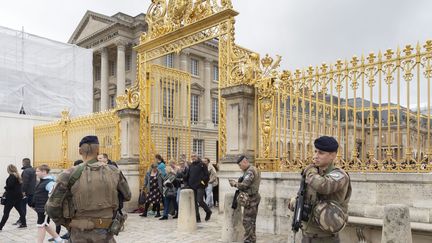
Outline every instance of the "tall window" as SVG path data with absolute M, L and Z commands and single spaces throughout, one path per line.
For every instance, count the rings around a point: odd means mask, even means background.
M 212 121 L 216 126 L 218 123 L 219 107 L 218 108 L 219 103 L 218 105 L 218 99 L 214 98 L 212 100 Z
M 115 106 L 115 95 L 110 95 L 109 98 L 109 102 L 110 108 L 116 107 Z
M 197 154 L 198 156 L 202 158 L 204 153 L 204 140 L 200 139 L 193 139 L 193 152 Z
M 131 55 L 126 55 L 126 69 L 127 71 L 131 70 Z
M 168 160 L 173 158 L 177 158 L 178 148 L 178 138 L 176 137 L 167 137 L 167 158 Z
M 114 76 L 116 71 L 116 69 L 115 62 L 113 61 L 109 61 L 109 72 L 110 76 Z
M 192 123 L 194 123 L 198 122 L 199 114 L 199 96 L 197 95 L 191 95 L 191 119 Z
M 101 68 L 100 66 L 96 66 L 95 69 L 95 80 L 101 80 Z
M 94 105 L 93 110 L 94 112 L 98 112 L 100 109 L 100 99 L 94 99 Z
M 164 88 L 163 91 L 163 117 L 166 118 L 173 118 L 174 99 L 174 89 Z
M 174 66 L 174 55 L 175 54 L 171 53 L 165 56 L 165 63 L 166 67 L 171 68 L 175 67 Z
M 219 80 L 219 69 L 218 65 L 213 65 L 213 81 L 214 81 L 218 82 Z
M 191 74 L 195 76 L 198 76 L 199 75 L 198 68 L 199 64 L 198 66 L 198 60 L 194 59 L 191 59 Z

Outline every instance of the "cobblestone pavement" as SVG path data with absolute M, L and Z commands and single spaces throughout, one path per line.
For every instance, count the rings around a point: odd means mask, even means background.
M 142 218 L 137 214 L 129 214 L 124 232 L 115 237 L 118 243 L 167 243 L 175 242 L 182 243 L 204 243 L 221 242 L 221 234 L 223 215 L 215 212 L 213 208 L 214 212 L 210 221 L 199 223 L 196 233 L 188 233 L 176 232 L 177 220 L 172 219 L 161 221 L 156 218 L 152 215 L 146 218 Z M 36 213 L 29 209 L 27 215 L 28 228 L 24 229 L 18 229 L 12 225 L 18 218 L 18 214 L 14 208 L 11 212 L 9 219 L 2 231 L 0 231 L 0 243 L 31 243 L 35 241 L 37 235 L 36 222 Z M 287 242 L 286 237 L 279 235 L 257 233 L 258 243 L 272 243 Z M 45 243 L 50 238 L 47 233 Z M 0 209 L 1 216 L 3 211 L 3 205 Z M 61 234 L 66 233 L 63 228 Z M 201 212 L 202 218 L 205 212 Z M 51 222 L 53 228 L 54 226 Z

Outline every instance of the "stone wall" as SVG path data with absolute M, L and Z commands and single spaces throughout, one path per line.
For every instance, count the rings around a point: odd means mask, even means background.
M 357 235 L 364 236 L 367 242 L 380 242 L 381 235 L 382 219 L 385 205 L 396 203 L 409 205 L 414 242 L 432 242 L 432 174 L 424 174 L 402 173 L 398 174 L 382 173 L 350 173 L 353 191 L 349 207 L 350 223 L 341 234 L 342 242 L 354 242 L 358 239 Z M 291 213 L 287 208 L 288 199 L 295 196 L 299 187 L 300 178 L 299 173 L 275 173 L 263 172 L 260 190 L 261 200 L 257 222 L 257 231 L 278 234 L 286 234 L 288 238 L 291 233 Z M 219 172 L 220 182 L 219 192 L 222 199 L 225 193 L 235 191 L 228 185 L 228 178 L 237 178 L 241 175 L 240 171 L 236 172 L 223 171 Z M 223 200 L 219 208 L 223 208 Z
M 26 157 L 31 159 L 33 163 L 33 128 L 35 125 L 44 124 L 52 121 L 54 118 L 43 117 L 6 113 L 0 113 L 0 135 L 1 133 L 0 142 L 1 145 L 0 150 L 0 188 L 3 189 L 7 176 L 8 178 L 7 167 L 10 163 L 16 165 L 20 172 L 22 165 L 22 159 Z

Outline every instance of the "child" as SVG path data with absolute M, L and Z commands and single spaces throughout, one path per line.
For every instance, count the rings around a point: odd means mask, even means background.
M 44 243 L 45 235 L 47 231 L 54 239 L 56 243 L 63 242 L 61 238 L 49 225 L 50 218 L 46 215 L 45 210 L 45 205 L 48 199 L 50 193 L 54 187 L 55 181 L 53 176 L 49 175 L 50 170 L 49 166 L 44 164 L 37 167 L 36 170 L 36 176 L 40 180 L 35 189 L 34 196 L 32 202 L 32 206 L 37 213 L 37 226 L 38 230 L 37 241 L 39 243 Z

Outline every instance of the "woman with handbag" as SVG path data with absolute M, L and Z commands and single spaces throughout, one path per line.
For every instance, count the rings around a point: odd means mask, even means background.
M 148 194 L 147 193 L 144 211 L 140 216 L 145 217 L 147 217 L 147 213 L 150 205 L 151 204 L 154 206 L 156 213 L 155 217 L 161 217 L 160 212 L 160 204 L 162 200 L 163 184 L 163 179 L 158 167 L 157 163 L 155 163 L 151 165 L 150 171 L 148 171 L 145 177 L 144 186 L 145 190 L 147 190 Z
M 164 206 L 163 216 L 158 220 L 167 220 L 168 218 L 168 213 L 170 209 L 170 205 L 172 204 L 174 208 L 175 214 L 173 217 L 174 219 L 178 217 L 178 205 L 176 201 L 177 188 L 178 188 L 180 184 L 176 178 L 176 174 L 174 170 L 170 166 L 166 168 L 167 175 L 164 178 L 163 186 Z
M 21 206 L 21 201 L 23 197 L 22 190 L 22 179 L 20 175 L 16 166 L 12 164 L 7 166 L 7 171 L 9 175 L 6 181 L 5 192 L 5 196 L 6 198 L 3 212 L 3 216 L 0 223 L 0 231 L 4 227 L 9 217 L 10 212 L 13 207 L 17 210 L 20 216 L 20 221 L 21 223 L 18 228 L 23 228 L 27 227 L 26 223 L 26 219 L 23 213 Z

